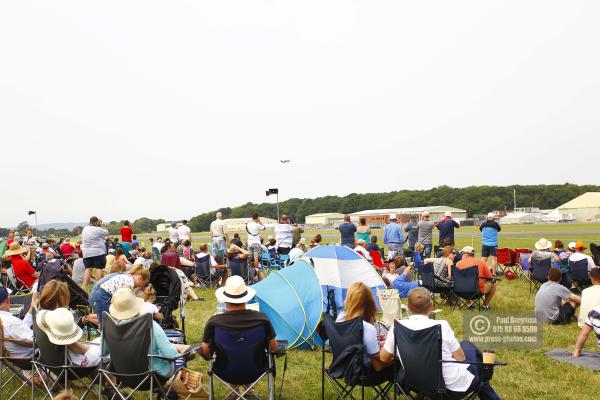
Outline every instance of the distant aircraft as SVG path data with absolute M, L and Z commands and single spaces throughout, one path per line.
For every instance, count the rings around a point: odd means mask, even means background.
M 289 161 L 291 160 L 280 160 L 280 161 L 282 164 L 287 163 L 291 162 Z

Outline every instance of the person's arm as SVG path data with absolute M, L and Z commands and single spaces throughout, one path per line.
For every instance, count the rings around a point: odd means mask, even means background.
M 423 261 L 424 264 L 433 263 L 434 263 L 439 259 L 437 258 L 425 258 Z
M 578 305 L 582 304 L 581 303 L 581 297 L 577 295 L 571 294 L 568 299 L 569 301 L 573 302 Z
M 452 352 L 452 357 L 457 361 L 465 361 L 465 356 L 464 352 L 460 346 L 455 352 Z
M 573 357 L 579 357 L 581 356 L 581 352 L 585 343 L 586 342 L 589 335 L 592 331 L 593 329 L 592 327 L 586 324 L 585 323 L 581 330 L 578 338 L 576 342 L 575 348 L 572 354 Z
M 89 349 L 89 345 L 83 343 L 77 342 L 68 345 L 69 350 L 77 354 L 82 354 L 86 353 Z
M 449 259 L 447 259 L 447 265 L 448 275 L 448 279 L 452 279 L 452 266 L 453 264 L 451 260 Z
M 210 358 L 210 347 L 208 343 L 203 342 L 199 350 L 200 354 L 203 358 L 208 359 Z
M 460 225 L 457 221 L 453 220 L 452 219 L 455 228 L 460 228 Z

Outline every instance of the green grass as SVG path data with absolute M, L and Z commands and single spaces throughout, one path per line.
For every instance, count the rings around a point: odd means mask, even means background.
M 548 400 L 571 399 L 597 399 L 600 386 L 600 378 L 598 374 L 588 370 L 557 362 L 546 357 L 543 353 L 556 348 L 573 349 L 579 330 L 576 324 L 565 326 L 544 326 L 543 337 L 544 343 L 542 348 L 531 350 L 498 350 L 498 358 L 509 363 L 507 367 L 497 368 L 492 384 L 503 399 L 544 399 Z M 288 366 L 283 391 L 283 398 L 297 400 L 318 398 L 320 394 L 320 352 L 316 350 L 293 350 L 288 353 Z M 570 237 L 574 240 L 579 238 L 575 232 L 592 231 L 597 234 L 585 234 L 587 239 L 591 240 L 600 236 L 600 224 L 574 224 L 572 225 L 525 225 L 504 227 L 503 233 L 527 231 L 527 234 L 520 235 L 516 238 L 508 234 L 501 235 L 500 242 L 501 247 L 532 247 L 534 242 L 542 235 L 550 239 Z M 522 311 L 533 310 L 534 295 L 530 294 L 528 284 L 522 280 L 508 281 L 498 282 L 497 294 L 492 303 L 494 311 Z M 201 341 L 205 321 L 216 311 L 216 303 L 213 290 L 203 289 L 196 292 L 201 296 L 205 296 L 206 301 L 190 303 L 186 306 L 187 315 L 186 327 L 189 342 L 196 343 Z M 475 227 L 466 227 L 461 229 L 461 235 L 457 237 L 457 247 L 473 244 L 477 250 L 481 244 Z M 462 312 L 443 307 L 444 311 L 438 317 L 449 321 L 459 338 L 462 334 Z M 207 363 L 198 359 L 191 362 L 191 368 L 206 373 Z M 208 241 L 208 234 L 194 234 L 194 245 Z M 281 383 L 282 359 L 277 359 L 278 375 L 276 383 L 278 390 Z M 598 347 L 591 336 L 586 345 L 587 349 L 597 351 Z M 328 385 L 325 398 L 334 399 L 336 395 Z M 30 398 L 30 393 L 26 391 L 16 399 Z M 139 235 L 139 240 L 144 241 L 155 235 Z M 326 237 L 325 242 L 338 242 L 337 237 Z M 303 235 L 308 238 L 312 237 L 317 231 L 308 231 Z M 259 393 L 265 394 L 264 385 L 259 387 Z M 329 231 L 322 234 L 336 235 L 336 231 Z M 558 235 L 547 235 L 548 232 L 558 232 Z M 373 397 L 367 393 L 367 398 Z

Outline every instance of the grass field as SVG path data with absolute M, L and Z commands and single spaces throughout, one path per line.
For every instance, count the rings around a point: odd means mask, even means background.
M 498 358 L 509 363 L 507 367 L 497 368 L 492 384 L 503 399 L 544 399 L 548 400 L 571 399 L 598 399 L 600 388 L 600 374 L 554 361 L 543 355 L 547 351 L 558 348 L 573 349 L 579 330 L 575 323 L 568 326 L 544 326 L 542 348 L 533 350 L 498 350 Z M 288 353 L 288 367 L 283 388 L 283 399 L 317 399 L 320 395 L 320 351 L 295 350 Z M 534 242 L 542 236 L 552 239 L 573 240 L 580 239 L 593 240 L 600 237 L 600 224 L 564 225 L 527 225 L 503 227 L 500 247 L 532 247 Z M 533 310 L 534 295 L 530 294 L 528 284 L 522 280 L 504 281 L 498 283 L 497 294 L 492 303 L 494 311 L 520 311 Z M 186 325 L 189 342 L 196 343 L 200 341 L 206 320 L 216 311 L 216 305 L 213 290 L 203 289 L 196 292 L 207 299 L 203 302 L 188 303 Z M 476 250 L 481 244 L 475 227 L 464 227 L 457 238 L 457 247 L 474 244 Z M 459 338 L 462 334 L 462 312 L 443 307 L 444 311 L 437 317 L 449 321 Z M 191 367 L 200 371 L 206 371 L 207 363 L 198 359 L 191 362 Z M 337 242 L 337 231 L 321 232 L 325 237 L 325 242 Z M 195 245 L 208 240 L 207 233 L 193 234 Z M 598 351 L 595 340 L 591 336 L 585 348 Z M 276 382 L 278 393 L 281 382 L 281 359 L 277 359 L 279 374 Z M 326 398 L 331 399 L 337 398 L 332 389 L 327 387 Z M 24 392 L 18 399 L 31 398 L 30 392 Z M 310 239 L 317 231 L 309 231 L 303 235 Z M 155 235 L 139 235 L 142 242 Z M 259 393 L 264 394 L 264 386 L 260 386 Z M 367 391 L 367 398 L 373 397 Z

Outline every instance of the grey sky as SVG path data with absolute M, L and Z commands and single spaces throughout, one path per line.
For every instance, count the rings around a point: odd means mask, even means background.
M 3 176 L 0 226 L 13 225 L 26 218 L 26 209 L 39 209 L 40 222 L 85 221 L 93 213 L 106 220 L 142 217 L 185 218 L 223 206 L 265 201 L 264 189 L 278 185 L 283 198 L 449 186 L 560 183 L 598 183 L 595 164 L 600 143 L 600 24 L 600 3 L 595 1 L 317 1 L 146 1 L 2 1 L 0 7 L 0 172 Z M 282 168 L 278 159 L 293 160 Z

